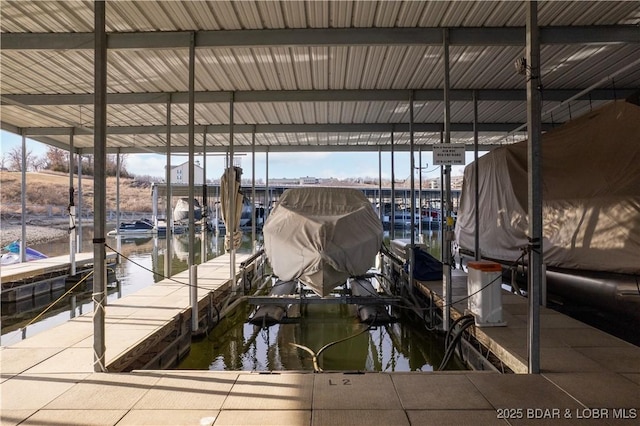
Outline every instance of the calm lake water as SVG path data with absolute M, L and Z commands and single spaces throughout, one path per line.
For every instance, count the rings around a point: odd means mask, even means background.
M 444 345 L 440 337 L 428 333 L 420 323 L 397 309 L 391 311 L 400 321 L 368 329 L 357 320 L 354 305 L 306 305 L 295 321 L 266 328 L 258 327 L 246 322 L 254 307 L 245 303 L 219 324 L 206 338 L 193 342 L 191 352 L 178 367 L 185 369 L 244 370 L 313 370 L 312 356 L 291 343 L 305 346 L 314 352 L 330 342 L 342 341 L 321 352 L 317 363 L 325 370 L 404 371 L 430 370 L 442 360 Z M 149 237 L 122 240 L 120 250 L 124 257 L 116 272 L 121 287 L 109 289 L 108 302 L 137 291 L 163 279 L 166 238 Z M 64 291 L 32 301 L 21 302 L 13 306 L 3 305 L 1 343 L 6 346 L 23 338 L 21 328 L 30 322 L 49 304 L 62 295 Z M 76 307 L 72 311 L 69 297 L 63 298 L 42 319 L 26 327 L 26 337 L 31 336 L 64 322 L 73 316 L 93 311 L 93 305 L 88 294 L 84 299 L 78 299 Z M 173 235 L 173 274 L 187 269 L 188 235 Z M 50 256 L 67 254 L 69 250 L 68 238 L 34 247 Z M 209 235 L 207 239 L 207 260 L 223 253 L 223 240 Z M 423 241 L 431 247 L 433 256 L 439 256 L 439 235 L 437 231 L 426 231 Z M 92 232 L 85 230 L 83 246 L 84 252 L 92 250 Z M 250 233 L 245 233 L 242 248 L 238 251 L 249 253 L 251 249 Z M 196 236 L 196 262 L 199 263 L 201 239 Z M 395 238 L 410 238 L 406 231 L 396 230 Z M 107 238 L 107 245 L 117 250 L 116 238 Z M 464 368 L 457 360 L 450 362 L 450 368 L 459 369 Z

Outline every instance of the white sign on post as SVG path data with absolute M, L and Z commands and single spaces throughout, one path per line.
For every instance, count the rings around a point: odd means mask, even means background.
M 466 148 L 464 144 L 435 144 L 433 147 L 433 153 L 434 165 L 465 165 L 465 154 Z

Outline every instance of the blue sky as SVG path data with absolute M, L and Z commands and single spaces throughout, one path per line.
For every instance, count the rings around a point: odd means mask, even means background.
M 296 178 L 306 176 L 325 178 L 371 177 L 377 179 L 378 175 L 378 152 L 368 152 L 347 153 L 342 152 L 306 152 L 302 153 L 269 153 L 269 178 Z M 148 175 L 164 178 L 165 156 L 156 154 L 129 154 L 125 161 L 126 170 L 135 175 Z M 395 156 L 395 180 L 407 179 L 410 173 L 409 156 L 408 152 L 397 152 Z M 0 131 L 0 154 L 3 155 L 17 147 L 21 150 L 21 137 L 5 131 Z M 224 158 L 220 155 L 207 157 L 207 179 L 214 179 L 221 176 L 224 165 Z M 439 167 L 434 167 L 431 152 L 422 152 L 423 179 L 440 177 Z M 265 153 L 256 153 L 256 179 L 264 180 L 266 176 Z M 27 138 L 27 150 L 31 150 L 37 157 L 46 154 L 47 146 Z M 389 179 L 391 175 L 390 153 L 382 153 L 382 179 Z M 251 179 L 252 175 L 251 154 L 242 155 L 243 178 Z M 187 161 L 187 156 L 172 156 L 172 165 L 177 165 Z M 451 175 L 462 175 L 463 166 L 453 166 Z M 466 158 L 467 164 L 473 160 L 473 152 L 467 152 Z M 417 151 L 415 157 L 415 166 L 419 167 Z M 195 157 L 201 161 L 202 157 Z

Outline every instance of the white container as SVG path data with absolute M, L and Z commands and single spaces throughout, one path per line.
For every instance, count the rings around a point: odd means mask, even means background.
M 475 324 L 480 327 L 491 326 L 504 326 L 507 324 L 502 321 L 502 292 L 501 288 L 502 280 L 502 270 L 501 265 L 495 262 L 485 261 L 470 261 L 468 264 L 468 295 L 470 295 L 468 302 L 468 308 L 475 317 Z

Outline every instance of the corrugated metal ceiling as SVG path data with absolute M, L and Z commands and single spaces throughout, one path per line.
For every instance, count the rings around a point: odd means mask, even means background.
M 479 114 L 482 144 L 511 143 L 523 135 L 506 136 L 526 121 L 526 105 L 522 95 L 526 82 L 512 67 L 515 59 L 524 55 L 523 32 L 501 32 L 506 29 L 522 30 L 525 25 L 525 2 L 399 1 L 364 2 L 360 1 L 108 1 L 107 26 L 111 47 L 108 54 L 108 93 L 134 96 L 122 103 L 111 102 L 108 109 L 109 149 L 165 151 L 167 94 L 172 94 L 172 123 L 174 127 L 171 144 L 178 150 L 187 148 L 188 45 L 184 43 L 186 31 L 197 31 L 195 91 L 211 98 L 197 102 L 195 110 L 196 145 L 202 145 L 202 132 L 208 132 L 207 145 L 220 150 L 229 145 L 229 95 L 235 92 L 234 119 L 237 126 L 233 143 L 249 149 L 254 129 L 257 147 L 279 150 L 348 148 L 369 149 L 390 145 L 391 129 L 400 148 L 408 143 L 409 95 L 413 91 L 440 91 L 444 88 L 442 29 L 447 27 L 451 33 L 450 60 L 450 85 L 462 98 L 452 100 L 452 142 L 471 143 L 473 114 L 472 91 L 480 89 Z M 69 131 L 74 127 L 74 147 L 87 153 L 92 147 L 93 104 L 84 100 L 73 104 L 51 95 L 93 94 L 93 1 L 1 1 L 1 24 L 2 38 L 0 87 L 3 128 L 15 131 L 24 127 L 34 138 L 64 147 L 69 144 Z M 544 110 L 554 110 L 542 117 L 547 127 L 556 125 L 611 100 L 640 89 L 640 2 L 612 1 L 577 2 L 539 1 L 539 19 L 544 43 L 541 52 Z M 424 147 L 440 142 L 444 107 L 441 95 L 415 93 L 416 145 Z M 561 102 L 580 92 L 584 92 L 580 100 Z M 299 98 L 301 91 L 310 91 L 308 98 Z M 424 29 L 421 33 L 402 31 Z

